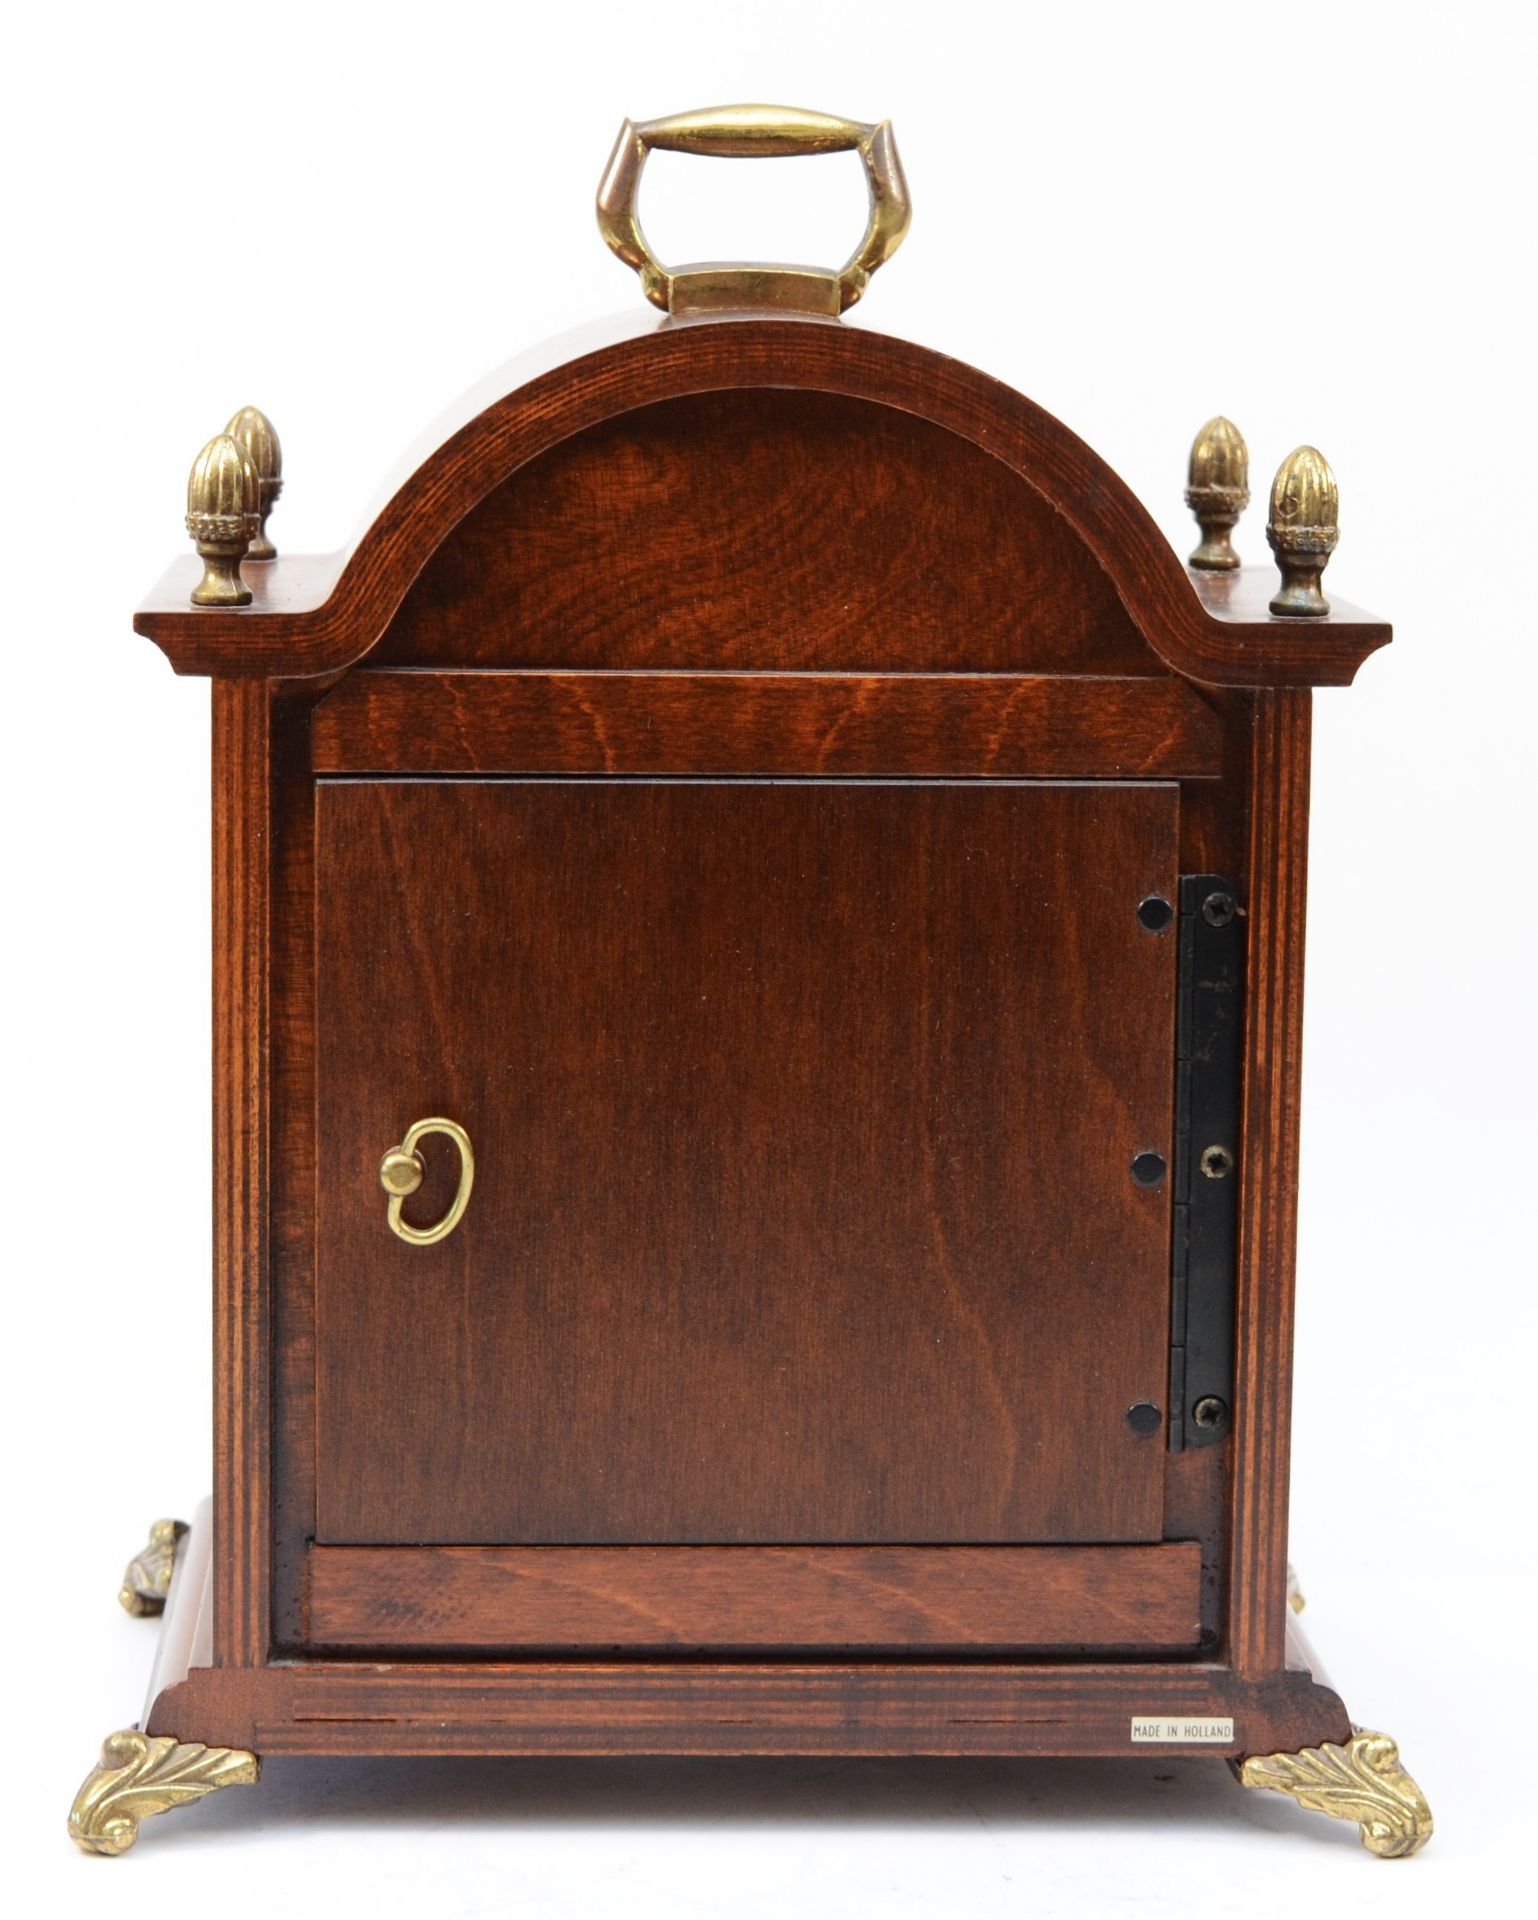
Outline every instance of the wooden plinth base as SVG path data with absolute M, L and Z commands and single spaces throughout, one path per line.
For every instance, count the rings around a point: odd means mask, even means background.
M 1283 1672 L 1248 1677 L 1215 1663 L 799 1662 L 559 1662 L 292 1660 L 252 1669 L 210 1665 L 210 1533 L 207 1508 L 179 1545 L 142 1734 L 127 1736 L 162 1752 L 240 1754 L 254 1764 L 231 1778 L 255 1778 L 254 1755 L 503 1755 L 1150 1756 L 1206 1750 L 1231 1760 L 1246 1783 L 1288 1793 L 1303 1805 L 1360 1821 L 1371 1850 L 1391 1855 L 1414 1852 L 1430 1834 L 1430 1812 L 1384 1737 L 1356 1732 L 1338 1696 L 1315 1676 L 1315 1664 L 1295 1624 L 1289 1630 L 1289 1664 Z M 99 1767 L 81 1794 L 104 1792 Z

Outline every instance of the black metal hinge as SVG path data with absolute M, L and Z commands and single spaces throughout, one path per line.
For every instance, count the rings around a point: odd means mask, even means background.
M 1244 913 L 1232 883 L 1218 875 L 1194 875 L 1181 878 L 1178 928 L 1176 1118 L 1172 1203 L 1171 1351 L 1168 1444 L 1172 1451 L 1219 1442 L 1230 1429 L 1233 1385 L 1244 938 Z

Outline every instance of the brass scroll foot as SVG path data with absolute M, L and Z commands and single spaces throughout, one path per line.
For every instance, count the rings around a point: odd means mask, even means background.
M 134 1729 L 111 1734 L 103 1744 L 101 1761 L 86 1778 L 74 1800 L 68 1822 L 70 1836 L 84 1851 L 109 1856 L 123 1854 L 135 1843 L 141 1820 L 196 1800 L 223 1786 L 255 1783 L 259 1774 L 258 1756 L 245 1750 L 181 1743 L 168 1736 L 147 1736 Z
M 1238 1769 L 1242 1785 L 1285 1793 L 1306 1809 L 1359 1823 L 1364 1847 L 1381 1858 L 1405 1858 L 1420 1850 L 1433 1835 L 1433 1821 L 1429 1805 L 1414 1779 L 1401 1767 L 1396 1742 L 1380 1733 L 1356 1729 L 1345 1747 L 1328 1743 L 1296 1753 L 1247 1758 Z
M 160 1615 L 164 1609 L 178 1544 L 188 1531 L 187 1522 L 164 1519 L 152 1523 L 147 1546 L 128 1564 L 118 1596 L 125 1611 L 136 1616 Z

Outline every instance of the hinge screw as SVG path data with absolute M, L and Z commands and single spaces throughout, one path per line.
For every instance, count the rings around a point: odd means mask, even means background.
M 1196 1426 L 1205 1430 L 1212 1430 L 1223 1426 L 1227 1420 L 1229 1411 L 1226 1403 L 1218 1396 L 1204 1396 L 1196 1402 L 1192 1410 L 1192 1418 Z
M 1233 895 L 1218 891 L 1207 896 L 1201 906 L 1202 916 L 1211 926 L 1221 928 L 1231 923 L 1237 911 L 1237 904 Z
M 1233 1170 L 1234 1158 L 1232 1151 L 1224 1145 L 1215 1144 L 1203 1149 L 1199 1159 L 1199 1167 L 1203 1175 L 1214 1180 L 1225 1178 Z

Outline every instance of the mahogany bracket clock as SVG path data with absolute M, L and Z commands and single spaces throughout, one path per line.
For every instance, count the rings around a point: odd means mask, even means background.
M 909 200 L 890 127 L 755 106 L 625 126 L 599 193 L 600 229 L 659 309 L 499 379 L 461 411 L 345 555 L 277 558 L 266 533 L 281 466 L 270 422 L 247 408 L 198 456 L 186 524 L 196 544 L 135 618 L 177 671 L 213 681 L 215 1491 L 191 1529 L 161 1521 L 124 1581 L 124 1604 L 165 1618 L 145 1717 L 109 1739 L 70 1816 L 82 1847 L 121 1853 L 145 1817 L 256 1776 L 261 1755 L 1218 1755 L 1254 1786 L 1358 1823 L 1375 1854 L 1414 1853 L 1432 1821 L 1390 1738 L 1358 1729 L 1319 1673 L 1288 1600 L 1287 1497 L 1311 689 L 1346 685 L 1390 629 L 1321 590 L 1337 524 L 1335 478 L 1310 447 L 1281 464 L 1267 530 L 1280 569 L 1239 567 L 1231 533 L 1248 498 L 1245 442 L 1220 418 L 1197 437 L 1187 494 L 1203 536 L 1187 567 L 1113 471 L 1040 407 L 964 364 L 840 320 L 906 231 Z M 635 214 L 644 158 L 653 147 L 740 157 L 854 149 L 866 166 L 871 218 L 843 269 L 662 265 Z

